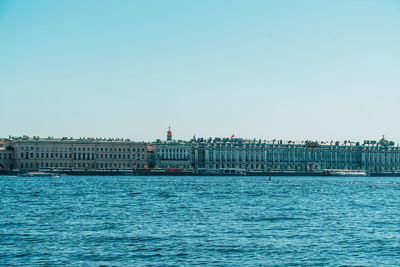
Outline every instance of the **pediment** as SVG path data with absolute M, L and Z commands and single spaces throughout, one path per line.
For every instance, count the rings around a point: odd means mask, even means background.
M 319 147 L 321 146 L 317 143 L 319 142 L 309 142 L 305 145 L 306 147 L 315 148 Z

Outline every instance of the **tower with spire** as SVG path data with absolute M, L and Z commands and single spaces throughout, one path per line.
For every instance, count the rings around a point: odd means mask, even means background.
M 172 132 L 170 128 L 170 125 L 167 132 L 167 141 L 172 141 Z

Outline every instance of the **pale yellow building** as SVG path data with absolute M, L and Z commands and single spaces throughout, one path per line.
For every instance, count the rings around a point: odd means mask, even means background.
M 10 142 L 14 151 L 14 169 L 27 170 L 35 170 L 47 168 L 68 169 L 137 169 L 146 167 L 147 163 L 147 147 L 145 143 L 141 142 L 133 142 L 128 139 L 111 139 L 89 138 L 71 139 L 73 138 L 40 138 L 36 137 L 30 138 L 26 137 L 15 138 Z

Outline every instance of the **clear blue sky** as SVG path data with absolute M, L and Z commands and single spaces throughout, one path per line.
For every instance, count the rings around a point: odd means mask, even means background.
M 353 140 L 378 139 L 383 134 L 396 142 L 400 141 L 400 0 L 274 1 L 203 0 L 199 1 L 148 0 L 138 1 L 0 1 L 0 136 L 14 135 L 120 137 L 149 141 L 159 138 L 165 138 L 167 127 L 171 125 L 176 139 L 189 139 L 195 134 L 199 137 L 230 137 L 234 132 L 237 137 L 294 140 Z

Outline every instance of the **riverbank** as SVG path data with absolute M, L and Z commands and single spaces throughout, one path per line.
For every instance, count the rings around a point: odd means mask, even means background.
M 158 172 L 146 170 L 140 170 L 136 171 L 128 170 L 53 170 L 44 172 L 60 175 L 75 176 L 333 176 L 323 172 L 279 172 L 275 171 L 271 172 L 259 172 L 237 173 L 210 173 L 204 172 L 200 173 L 183 171 L 179 172 Z M 369 173 L 368 176 L 375 177 L 400 177 L 400 173 L 396 172 L 383 172 L 381 173 Z M 26 174 L 26 171 L 10 170 L 2 169 L 0 171 L 0 175 L 17 175 Z

